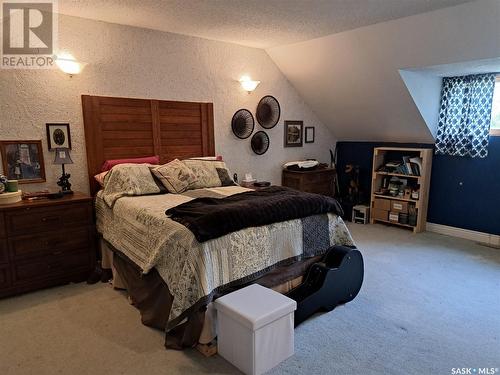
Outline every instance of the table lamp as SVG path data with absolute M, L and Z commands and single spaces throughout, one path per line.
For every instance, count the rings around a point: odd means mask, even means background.
M 55 159 L 53 164 L 58 165 L 58 164 L 62 165 L 62 176 L 58 179 L 57 185 L 61 187 L 61 192 L 64 194 L 72 194 L 71 187 L 71 183 L 69 182 L 70 174 L 65 172 L 65 164 L 73 164 L 70 154 L 69 148 L 56 148 L 55 155 Z

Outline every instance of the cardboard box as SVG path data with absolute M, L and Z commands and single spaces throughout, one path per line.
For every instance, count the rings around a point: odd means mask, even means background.
M 399 213 L 397 212 L 391 212 L 393 211 L 389 212 L 389 221 L 392 222 L 398 223 L 399 221 Z
M 374 201 L 373 208 L 389 211 L 391 210 L 391 200 L 387 199 L 375 198 Z
M 401 201 L 397 201 L 393 200 L 391 203 L 390 211 L 396 212 L 407 213 L 408 213 L 408 202 Z
M 389 212 L 388 210 L 384 210 L 377 208 L 373 208 L 372 211 L 372 218 L 376 220 L 380 220 L 387 221 L 388 219 Z

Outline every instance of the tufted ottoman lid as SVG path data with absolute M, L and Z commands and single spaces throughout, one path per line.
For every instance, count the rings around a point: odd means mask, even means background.
M 215 306 L 218 311 L 229 316 L 243 325 L 253 330 L 257 330 L 262 327 L 282 317 L 295 311 L 297 306 L 295 301 L 279 293 L 272 290 L 256 284 L 251 285 L 224 296 L 215 301 Z

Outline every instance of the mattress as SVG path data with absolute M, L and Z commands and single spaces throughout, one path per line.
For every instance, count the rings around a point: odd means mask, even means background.
M 154 267 L 166 284 L 174 298 L 168 319 L 167 330 L 176 326 L 196 306 L 207 305 L 216 291 L 221 292 L 223 288 L 247 281 L 257 277 L 290 260 L 298 260 L 319 255 L 332 245 L 336 244 L 353 246 L 354 242 L 345 224 L 339 216 L 330 214 L 276 223 L 264 226 L 247 228 L 201 243 L 196 240 L 192 232 L 183 225 L 168 218 L 164 211 L 200 196 L 227 196 L 249 190 L 238 186 L 192 190 L 184 194 L 162 194 L 119 198 L 110 209 L 98 192 L 96 199 L 97 229 L 105 241 L 139 267 L 145 275 Z

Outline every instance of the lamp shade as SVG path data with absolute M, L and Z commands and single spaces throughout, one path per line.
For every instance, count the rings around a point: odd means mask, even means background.
M 62 53 L 56 57 L 55 63 L 59 68 L 62 71 L 72 76 L 72 75 L 79 74 L 83 69 L 86 64 L 78 61 L 69 53 Z
M 257 81 L 253 80 L 248 76 L 243 76 L 239 81 L 244 90 L 248 92 L 249 93 L 255 90 L 256 88 L 260 83 L 260 81 Z
M 53 164 L 59 165 L 64 164 L 73 164 L 73 162 L 71 158 L 69 148 L 56 148 L 55 154 L 55 158 Z

